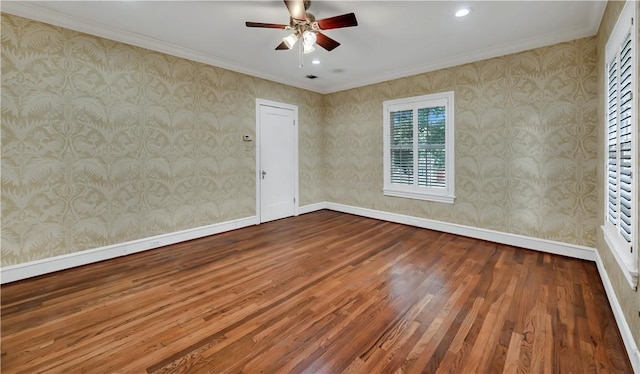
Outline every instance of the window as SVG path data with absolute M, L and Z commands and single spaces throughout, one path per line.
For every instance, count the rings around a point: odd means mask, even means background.
M 383 102 L 384 120 L 384 182 L 383 191 L 385 195 L 452 203 L 454 199 L 454 122 L 453 118 L 454 104 L 454 92 L 447 92 Z
M 637 98 L 632 95 L 637 89 L 637 54 L 635 37 L 636 33 L 633 19 L 635 12 L 635 2 L 628 1 L 623 10 L 606 45 L 605 56 L 605 134 L 606 148 L 605 183 L 605 214 L 603 230 L 605 240 L 625 273 L 629 282 L 635 288 L 637 284 L 637 238 L 636 205 L 638 188 L 634 173 L 637 162 L 637 129 L 634 125 L 637 120 Z

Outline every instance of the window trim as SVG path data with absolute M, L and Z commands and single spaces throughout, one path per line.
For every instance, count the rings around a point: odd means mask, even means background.
M 454 127 L 454 91 L 437 93 L 394 100 L 383 101 L 383 167 L 384 171 L 383 194 L 389 196 L 448 203 L 453 203 L 455 199 L 454 191 L 455 181 L 455 172 L 454 163 L 455 155 L 454 138 L 455 134 Z M 390 147 L 390 113 L 391 109 L 413 109 L 437 106 L 435 103 L 444 103 L 446 112 L 445 123 L 445 187 L 424 187 L 395 184 L 391 183 Z
M 604 61 L 604 108 L 603 125 L 604 129 L 603 144 L 604 149 L 603 178 L 602 182 L 604 187 L 603 200 L 604 205 L 603 224 L 601 228 L 606 246 L 612 252 L 626 279 L 632 288 L 637 289 L 638 283 L 638 265 L 639 235 L 637 222 L 633 221 L 634 213 L 631 214 L 632 222 L 631 242 L 627 243 L 618 232 L 619 227 L 610 223 L 608 206 L 609 196 L 609 174 L 608 169 L 609 153 L 608 134 L 609 124 L 608 120 L 609 64 L 618 54 L 622 43 L 631 31 L 632 59 L 631 72 L 632 76 L 631 85 L 631 93 L 637 92 L 639 78 L 638 73 L 637 22 L 630 21 L 636 16 L 636 2 L 627 1 L 606 43 Z M 631 199 L 632 209 L 638 210 L 638 161 L 637 156 L 639 147 L 637 129 L 632 122 L 631 145 L 632 162 L 631 167 L 633 177 L 631 184 Z M 639 99 L 637 93 L 631 102 L 631 121 L 637 121 Z M 634 249 L 630 253 L 630 248 Z

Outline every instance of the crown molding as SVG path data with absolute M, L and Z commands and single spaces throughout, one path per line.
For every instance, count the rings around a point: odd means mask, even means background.
M 598 24 L 596 24 L 595 31 L 593 25 L 590 24 L 580 29 L 568 29 L 561 33 L 552 33 L 527 39 L 516 43 L 512 43 L 504 44 L 472 53 L 464 54 L 423 64 L 418 64 L 408 68 L 396 70 L 392 72 L 356 82 L 345 82 L 345 84 L 332 87 L 331 91 L 325 93 L 332 93 L 365 86 L 403 78 L 461 65 L 503 56 L 569 41 L 586 37 L 594 36 L 597 32 Z

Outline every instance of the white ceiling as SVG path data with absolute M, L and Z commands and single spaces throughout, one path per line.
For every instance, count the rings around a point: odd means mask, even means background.
M 321 93 L 333 92 L 556 43 L 593 35 L 597 30 L 607 1 L 337 1 L 313 0 L 309 11 L 319 19 L 355 12 L 359 26 L 325 31 L 326 35 L 340 42 L 341 46 L 329 53 L 319 47 L 311 55 L 305 55 L 304 68 L 298 68 L 298 50 L 278 51 L 273 50 L 289 32 L 285 30 L 246 28 L 245 21 L 287 24 L 289 15 L 283 1 L 3 1 L 0 9 L 5 12 L 237 71 Z M 471 8 L 470 16 L 456 19 L 453 14 L 464 5 Z M 321 65 L 311 65 L 312 58 L 320 59 Z M 319 76 L 314 80 L 306 79 L 307 74 Z

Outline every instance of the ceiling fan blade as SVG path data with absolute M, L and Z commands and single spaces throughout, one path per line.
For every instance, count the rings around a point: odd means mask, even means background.
M 316 43 L 328 51 L 331 51 L 340 45 L 340 43 L 323 34 L 319 32 L 315 34 L 317 38 Z
M 291 48 L 287 47 L 287 46 L 285 42 L 284 41 L 280 43 L 275 49 L 276 50 L 288 50 Z
M 285 29 L 288 25 L 280 24 L 267 23 L 253 22 L 246 22 L 246 26 L 249 27 L 266 28 L 281 29 Z
M 358 25 L 358 23 L 354 13 L 349 13 L 338 16 L 328 18 L 317 21 L 318 25 L 320 29 L 325 30 L 340 28 L 356 26 Z
M 284 0 L 285 5 L 286 5 L 292 18 L 296 20 L 301 20 L 303 21 L 307 19 L 305 6 L 303 0 Z

